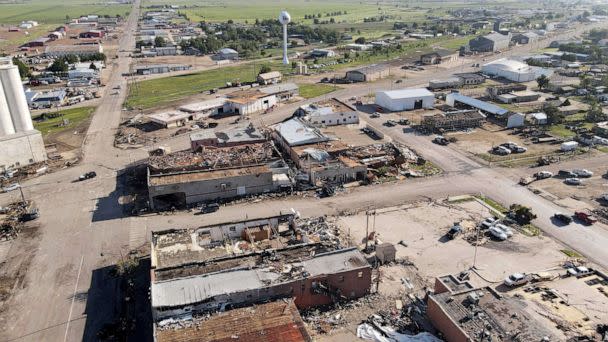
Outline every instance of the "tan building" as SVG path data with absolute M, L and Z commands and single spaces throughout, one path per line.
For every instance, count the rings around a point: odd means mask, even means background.
M 456 61 L 460 54 L 456 51 L 447 50 L 443 49 L 440 49 L 426 54 L 421 55 L 421 59 L 420 60 L 423 64 L 428 65 L 433 65 L 451 62 Z
M 389 76 L 390 72 L 389 68 L 384 65 L 375 64 L 346 72 L 346 79 L 353 82 L 372 82 Z

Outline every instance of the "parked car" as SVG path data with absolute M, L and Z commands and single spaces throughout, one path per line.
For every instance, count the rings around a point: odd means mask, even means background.
M 488 229 L 494 225 L 498 220 L 496 218 L 492 217 L 491 218 L 487 218 L 479 224 L 479 227 L 482 229 Z
M 562 213 L 556 213 L 552 216 L 557 220 L 558 220 L 567 225 L 571 223 L 573 220 L 571 217 Z
M 200 213 L 203 214 L 212 213 L 218 211 L 220 207 L 218 203 L 209 203 L 207 204 L 202 206 L 200 210 Z
M 591 225 L 597 222 L 597 218 L 591 214 L 586 212 L 581 211 L 577 211 L 574 213 L 574 217 L 582 222 L 587 225 Z
M 549 171 L 540 171 L 534 174 L 535 178 L 539 180 L 541 179 L 545 179 L 553 177 L 553 173 Z
M 391 127 L 392 127 L 396 126 L 396 122 L 392 120 L 387 120 L 384 124 L 384 126 Z
M 503 284 L 509 287 L 512 287 L 524 285 L 528 283 L 531 280 L 529 276 L 525 274 L 519 273 L 515 273 L 505 278 Z
M 493 148 L 493 152 L 498 155 L 507 155 L 511 154 L 511 150 L 506 147 L 502 146 L 497 146 Z
M 462 233 L 462 228 L 459 223 L 455 223 L 450 229 L 447 233 L 446 236 L 451 239 L 453 239 L 455 238 Z
M 586 267 L 582 266 L 578 266 L 576 267 L 572 267 L 567 269 L 567 275 L 570 276 L 580 277 L 592 274 L 593 272 L 592 270 Z
M 491 236 L 501 241 L 503 241 L 507 239 L 508 237 L 505 233 L 505 232 L 498 228 L 494 226 L 491 226 L 488 231 Z
M 576 178 L 566 178 L 564 181 L 565 184 L 570 185 L 581 185 L 582 183 L 582 181 L 580 179 Z
M 81 181 L 88 180 L 86 179 L 91 179 L 96 177 L 96 173 L 95 171 L 91 171 L 89 172 L 88 172 L 79 176 L 78 180 Z
M 442 136 L 436 136 L 433 140 L 432 142 L 439 145 L 445 146 L 449 144 L 449 140 Z
M 519 146 L 514 146 L 511 150 L 512 153 L 525 153 L 527 150 L 527 148 Z
M 599 200 L 603 201 L 607 203 L 608 203 L 608 193 L 604 194 L 599 197 Z
M 578 177 L 583 178 L 588 178 L 593 176 L 593 172 L 590 171 L 586 169 L 573 169 L 572 172 L 574 174 Z
M 559 170 L 558 175 L 558 176 L 566 178 L 575 178 L 578 176 L 572 172 L 568 170 Z
M 378 118 L 380 117 L 380 113 L 376 112 L 375 112 L 371 114 L 370 113 L 370 118 Z
M 18 183 L 14 183 L 12 184 L 2 188 L 2 192 L 8 192 L 16 190 L 20 188 L 20 184 Z
M 511 237 L 513 236 L 513 232 L 510 228 L 503 224 L 497 223 L 494 227 L 499 229 L 503 231 L 506 235 L 507 237 Z

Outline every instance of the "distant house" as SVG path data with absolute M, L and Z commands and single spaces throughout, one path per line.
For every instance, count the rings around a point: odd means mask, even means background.
M 155 47 L 154 50 L 157 56 L 173 56 L 178 54 L 177 47 L 178 46 L 167 46 L 163 47 Z
M 471 51 L 478 52 L 493 52 L 508 48 L 510 41 L 510 35 L 503 35 L 499 33 L 490 33 L 490 34 L 474 38 L 469 41 L 469 47 Z
M 326 49 L 314 49 L 310 52 L 309 56 L 312 58 L 322 58 L 335 57 L 335 55 L 336 55 L 334 51 Z
M 51 40 L 56 40 L 61 39 L 65 36 L 64 35 L 63 33 L 58 31 L 53 31 L 55 32 L 51 32 L 47 37 Z
M 282 76 L 282 74 L 278 71 L 270 71 L 272 72 L 262 73 L 257 76 L 257 82 L 264 85 L 273 84 L 275 84 L 281 82 Z
M 420 61 L 424 64 L 429 65 L 440 64 L 454 61 L 458 59 L 459 53 L 456 51 L 441 49 L 429 53 L 421 55 Z
M 222 48 L 215 56 L 215 58 L 221 60 L 234 60 L 238 59 L 239 56 L 237 51 L 233 49 L 229 48 Z
M 353 82 L 370 82 L 390 76 L 389 75 L 389 70 L 385 65 L 375 64 L 346 72 L 346 79 Z
M 25 44 L 28 47 L 41 47 L 46 45 L 51 39 L 47 37 L 42 37 L 31 41 Z

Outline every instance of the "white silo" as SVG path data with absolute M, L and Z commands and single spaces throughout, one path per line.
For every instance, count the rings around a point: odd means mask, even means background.
M 8 106 L 13 124 L 16 133 L 30 131 L 34 129 L 27 101 L 17 66 L 12 64 L 12 60 L 8 58 L 0 61 L 0 81 L 3 87 L 4 93 Z
M 8 135 L 14 134 L 15 132 L 10 114 L 10 110 L 9 109 L 8 104 L 4 95 L 4 92 L 1 81 L 0 83 L 0 137 Z

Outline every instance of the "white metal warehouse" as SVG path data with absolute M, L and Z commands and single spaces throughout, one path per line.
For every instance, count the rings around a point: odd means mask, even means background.
M 418 109 L 426 108 L 427 109 L 433 108 L 435 99 L 434 94 L 425 88 L 412 88 L 406 89 L 384 91 L 377 91 L 375 104 L 391 111 L 398 111 Z
M 526 82 L 535 80 L 537 77 L 537 72 L 527 64 L 517 61 L 503 58 L 483 65 L 482 72 L 487 75 L 499 77 L 502 77 L 514 82 Z

